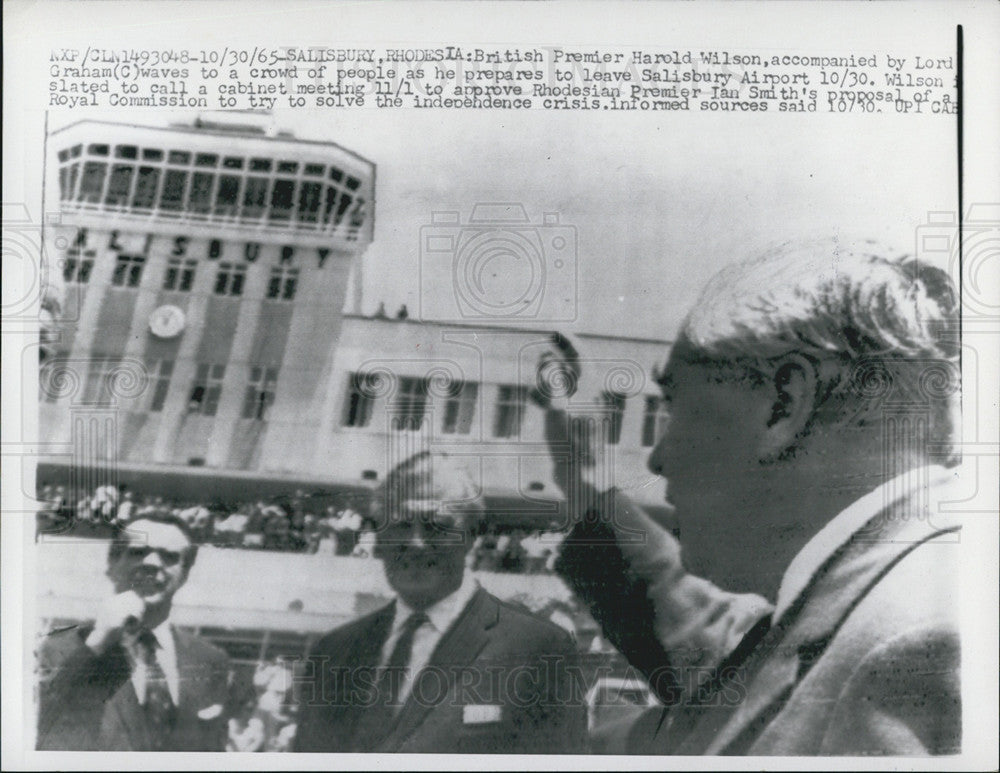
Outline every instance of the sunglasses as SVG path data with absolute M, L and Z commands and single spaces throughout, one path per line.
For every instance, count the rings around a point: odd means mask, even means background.
M 165 566 L 173 566 L 178 564 L 182 558 L 182 553 L 148 546 L 136 546 L 125 549 L 125 556 L 130 559 L 137 562 L 145 560 L 146 557 L 155 552 Z

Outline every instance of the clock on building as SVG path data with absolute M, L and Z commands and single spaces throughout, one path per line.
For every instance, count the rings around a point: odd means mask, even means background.
M 160 338 L 174 338 L 184 330 L 186 320 L 184 311 L 175 305 L 165 305 L 159 307 L 152 312 L 149 322 L 150 332 Z

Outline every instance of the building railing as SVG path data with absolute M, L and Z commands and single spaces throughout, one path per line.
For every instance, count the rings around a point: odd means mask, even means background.
M 318 236 L 353 244 L 360 240 L 364 229 L 363 224 L 351 223 L 335 225 L 297 221 L 270 221 L 262 216 L 252 218 L 233 215 L 219 215 L 126 206 L 119 206 L 80 201 L 64 200 L 61 204 L 61 212 L 66 215 L 82 214 L 87 215 L 106 216 L 118 223 L 133 223 L 137 225 L 153 222 L 166 224 L 216 227 L 237 232 L 240 238 L 244 239 L 253 234 L 277 236 L 295 234 Z
M 78 142 L 58 150 L 60 199 L 64 213 L 82 213 L 113 216 L 115 220 L 208 226 L 261 234 L 298 234 L 329 237 L 355 243 L 371 230 L 371 179 L 324 159 L 283 160 L 278 156 L 226 155 L 224 151 L 131 144 L 113 144 L 106 142 Z

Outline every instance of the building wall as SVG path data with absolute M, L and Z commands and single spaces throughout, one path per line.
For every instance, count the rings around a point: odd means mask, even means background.
M 366 473 L 384 476 L 384 471 L 416 450 L 434 449 L 465 457 L 466 464 L 488 489 L 512 489 L 527 498 L 557 495 L 551 479 L 549 451 L 544 441 L 543 412 L 527 398 L 516 433 L 506 438 L 496 435 L 501 388 L 519 386 L 526 392 L 535 385 L 536 366 L 541 352 L 549 346 L 549 332 L 477 326 L 453 326 L 346 315 L 318 431 L 317 454 L 309 470 L 313 475 L 355 480 Z M 670 345 L 661 341 L 588 336 L 581 339 L 586 348 L 583 376 L 575 400 L 578 409 L 600 418 L 607 416 L 607 408 L 600 400 L 601 392 L 615 392 L 625 396 L 618 441 L 606 444 L 611 465 L 605 472 L 607 483 L 631 490 L 643 501 L 662 504 L 663 486 L 645 468 L 651 433 L 643 434 L 648 398 L 658 399 L 659 390 L 651 375 L 666 359 Z M 471 382 L 478 387 L 469 431 L 445 433 L 450 383 Z M 418 429 L 393 429 L 393 418 L 398 418 L 406 379 L 427 379 L 426 395 Z M 371 389 L 370 417 L 364 426 L 348 426 L 349 402 L 354 374 L 378 374 L 378 381 Z
M 287 445 L 289 438 L 308 439 L 313 408 L 338 337 L 352 258 L 348 252 L 330 253 L 320 268 L 314 247 L 260 245 L 258 258 L 247 266 L 242 296 L 232 297 L 215 294 L 213 288 L 223 264 L 244 250 L 245 242 L 222 241 L 220 257 L 210 258 L 209 240 L 132 233 L 89 227 L 82 232 L 82 248 L 94 254 L 94 266 L 86 286 L 71 283 L 69 295 L 80 299 L 78 319 L 64 321 L 65 338 L 56 345 L 59 354 L 49 366 L 73 368 L 81 383 L 73 393 L 43 402 L 43 425 L 46 441 L 66 440 L 74 407 L 106 405 L 116 410 L 120 421 L 119 451 L 123 460 L 183 464 L 200 457 L 206 465 L 252 469 L 263 466 L 266 444 Z M 189 411 L 189 402 L 199 363 L 225 366 L 225 372 L 215 417 Z M 267 410 L 265 422 L 243 418 L 246 389 L 252 367 L 276 370 L 275 401 Z M 140 374 L 149 381 L 135 397 L 128 388 L 117 395 L 102 395 L 94 380 L 102 377 L 92 364 L 102 358 L 120 361 L 128 375 Z M 273 267 L 294 266 L 300 271 L 293 301 L 269 300 L 265 296 Z M 194 258 L 195 280 L 189 292 L 163 290 L 163 284 L 171 257 Z M 150 330 L 150 319 L 156 310 L 169 305 L 181 309 L 186 317 L 184 329 L 175 337 L 161 338 Z M 144 257 L 140 282 L 134 287 L 113 285 L 112 278 L 121 253 Z M 172 362 L 169 389 L 161 407 L 151 410 L 159 362 Z
M 374 201 L 374 165 L 335 145 L 210 132 L 80 122 L 53 135 L 52 146 L 60 161 L 61 223 L 46 232 L 47 247 L 65 273 L 66 299 L 57 354 L 43 368 L 42 426 L 45 442 L 73 442 L 76 464 L 196 466 L 350 484 L 381 479 L 389 468 L 416 451 L 431 448 L 462 456 L 484 487 L 531 500 L 556 498 L 540 411 L 525 395 L 534 384 L 537 359 L 549 343 L 550 331 L 363 317 L 342 314 L 351 276 L 373 234 L 370 208 L 360 226 L 295 224 L 280 228 L 266 214 L 254 225 L 240 209 L 233 216 L 157 207 L 165 198 L 162 182 L 152 207 L 131 207 L 138 190 L 138 174 L 126 199 L 114 199 L 112 179 L 124 156 L 160 157 L 165 176 L 176 149 L 193 164 L 186 201 L 192 201 L 199 154 L 217 157 L 219 180 L 229 153 L 248 161 L 275 158 L 271 180 L 277 186 L 279 159 L 300 159 L 297 185 L 305 186 L 307 162 L 352 185 L 358 200 Z M 645 468 L 645 458 L 663 419 L 651 415 L 659 391 L 650 376 L 669 352 L 667 342 L 588 335 L 578 404 L 610 431 L 605 481 L 631 491 L 646 503 L 662 503 L 662 486 Z M 152 331 L 150 322 L 167 307 L 177 307 L 186 319 L 182 330 L 169 337 Z M 285 281 L 290 270 L 298 271 L 293 299 L 268 297 L 274 271 Z M 89 164 L 103 164 L 109 175 L 99 193 L 82 194 Z M 351 390 L 357 374 L 364 376 L 363 418 L 350 418 Z M 252 380 L 264 385 L 273 376 L 263 403 L 247 399 Z M 172 270 L 194 272 L 189 289 L 168 280 Z M 460 384 L 468 384 L 465 406 L 448 408 Z M 241 293 L 230 293 L 235 266 L 243 268 Z M 617 395 L 619 418 L 600 397 L 603 393 Z
M 58 221 L 46 231 L 46 248 L 67 283 L 56 354 L 43 367 L 41 424 L 45 442 L 74 443 L 76 464 L 195 464 L 223 469 L 256 470 L 299 469 L 310 456 L 316 405 L 322 399 L 341 325 L 341 315 L 355 263 L 372 238 L 374 165 L 334 144 L 180 128 L 152 128 L 84 121 L 56 132 L 50 140 L 60 168 Z M 214 158 L 219 180 L 231 155 L 249 164 L 269 159 L 271 191 L 294 183 L 293 201 L 319 178 L 332 192 L 342 181 L 351 187 L 352 203 L 366 202 L 366 208 L 344 206 L 344 222 L 295 222 L 304 210 L 295 210 L 287 226 L 276 225 L 267 206 L 255 222 L 238 209 L 231 217 L 194 210 L 195 175 L 206 173 L 199 160 Z M 147 163 L 167 170 L 178 152 L 191 163 L 182 206 L 164 210 L 164 174 L 157 194 L 137 205 L 139 172 Z M 185 318 L 182 329 L 169 335 L 152 325 L 154 318 L 172 306 Z M 129 195 L 114 196 L 116 170 L 126 165 L 134 171 Z M 91 173 L 86 194 L 83 181 L 89 167 L 106 169 L 103 187 Z M 281 164 L 299 169 L 282 182 Z M 184 271 L 194 271 L 189 287 L 182 284 Z M 249 392 L 255 380 L 260 389 L 255 402 Z M 324 177 L 306 178 L 307 170 Z

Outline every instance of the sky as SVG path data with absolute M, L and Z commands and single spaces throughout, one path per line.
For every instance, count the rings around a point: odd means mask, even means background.
M 419 231 L 436 208 L 468 213 L 477 201 L 522 201 L 530 219 L 539 223 L 543 212 L 559 212 L 559 223 L 576 227 L 579 275 L 577 331 L 610 332 L 669 339 L 706 279 L 725 264 L 791 238 L 857 234 L 912 250 L 916 229 L 928 212 L 955 207 L 953 122 L 908 121 L 894 116 L 884 119 L 767 116 L 722 120 L 716 115 L 535 113 L 528 115 L 479 114 L 449 121 L 442 114 L 408 111 L 404 123 L 393 114 L 367 115 L 338 114 L 336 121 L 302 121 L 302 132 L 329 125 L 330 134 L 378 164 L 376 237 L 366 259 L 365 294 L 371 304 L 384 295 L 388 307 L 417 300 L 413 279 L 421 261 Z
M 370 314 L 383 301 L 390 314 L 405 302 L 412 315 L 436 316 L 435 299 L 453 305 L 454 290 L 435 273 L 421 242 L 421 229 L 431 226 L 435 211 L 458 211 L 462 230 L 477 203 L 520 202 L 539 235 L 543 259 L 550 261 L 548 233 L 557 228 L 570 239 L 564 254 L 576 266 L 576 275 L 548 273 L 547 280 L 565 300 L 551 320 L 546 306 L 537 310 L 537 325 L 572 331 L 670 339 L 706 280 L 722 266 L 789 239 L 831 236 L 874 238 L 910 252 L 928 213 L 956 208 L 954 124 L 948 117 L 855 116 L 751 114 L 568 112 L 373 110 L 275 110 L 274 123 L 301 138 L 334 141 L 376 163 L 376 235 L 363 260 L 363 309 Z M 485 296 L 506 298 L 531 284 L 522 266 L 500 259 L 490 265 L 503 276 L 486 277 Z M 137 111 L 131 121 L 159 125 L 183 116 L 156 111 Z M 52 114 L 50 129 L 85 116 Z M 545 226 L 544 214 L 555 213 L 556 224 Z

